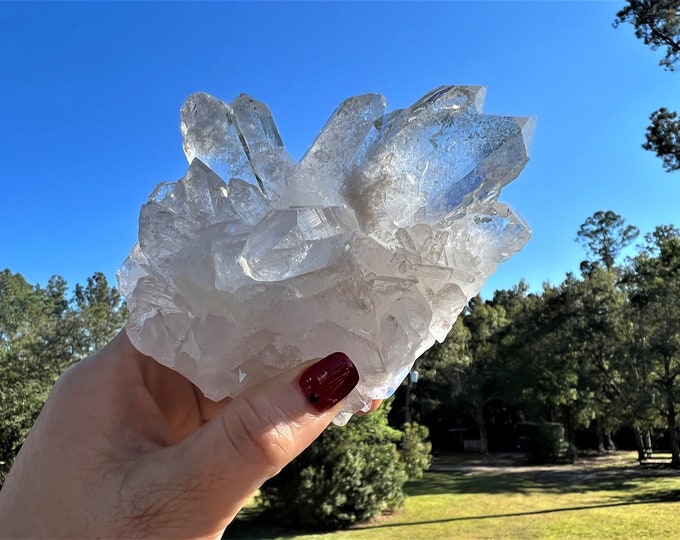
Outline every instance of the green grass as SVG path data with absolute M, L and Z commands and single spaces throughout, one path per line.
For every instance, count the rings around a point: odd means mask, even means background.
M 227 538 L 297 538 L 303 540 L 451 539 L 560 538 L 680 538 L 680 473 L 661 469 L 639 469 L 632 454 L 616 454 L 607 458 L 595 458 L 560 467 L 541 468 L 519 467 L 507 463 L 493 464 L 470 459 L 445 458 L 434 464 L 445 471 L 426 473 L 423 479 L 407 485 L 408 498 L 404 507 L 373 522 L 345 531 L 323 534 L 296 534 L 258 522 L 256 509 L 249 508 L 228 531 Z

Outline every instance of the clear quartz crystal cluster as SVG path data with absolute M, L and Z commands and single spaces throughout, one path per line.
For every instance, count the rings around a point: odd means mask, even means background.
M 268 106 L 243 94 L 229 105 L 205 93 L 191 95 L 181 109 L 182 144 L 190 166 L 183 179 L 158 185 L 140 212 L 139 239 L 118 274 L 120 288 L 127 298 L 130 316 L 126 329 L 133 344 L 142 352 L 185 375 L 212 400 L 234 396 L 253 384 L 305 361 L 342 350 L 355 361 L 362 378 L 335 422 L 344 423 L 354 412 L 391 393 L 409 371 L 415 359 L 438 340 L 442 341 L 468 300 L 479 292 L 486 278 L 530 238 L 528 226 L 506 205 L 497 201 L 501 188 L 517 177 L 526 162 L 534 120 L 481 114 L 485 90 L 481 87 L 438 87 L 408 108 L 386 113 L 384 97 L 375 93 L 349 98 L 339 106 L 299 163 L 286 151 Z

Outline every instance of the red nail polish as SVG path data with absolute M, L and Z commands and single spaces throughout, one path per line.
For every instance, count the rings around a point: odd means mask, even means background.
M 304 371 L 300 377 L 298 383 L 303 393 L 314 407 L 320 412 L 324 412 L 346 397 L 359 381 L 359 376 L 355 366 L 348 356 L 340 352 L 336 352 L 315 363 Z

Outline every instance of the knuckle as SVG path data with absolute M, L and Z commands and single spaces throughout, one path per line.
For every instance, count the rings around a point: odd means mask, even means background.
M 247 462 L 264 469 L 267 476 L 272 476 L 278 472 L 290 461 L 295 457 L 295 431 L 285 410 L 256 395 L 254 396 L 243 396 L 239 407 L 234 408 L 234 425 L 224 425 L 225 429 L 236 450 Z

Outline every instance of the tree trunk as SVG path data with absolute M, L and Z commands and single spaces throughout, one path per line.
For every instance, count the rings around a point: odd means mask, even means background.
M 410 371 L 406 379 L 407 383 L 406 387 L 405 408 L 405 424 L 411 424 L 411 390 L 412 384 Z
M 603 454 L 605 453 L 604 430 L 601 426 L 602 424 L 598 418 L 595 422 L 595 429 L 597 440 L 597 449 L 598 453 Z
M 678 439 L 676 424 L 676 414 L 675 405 L 672 399 L 669 397 L 667 401 L 668 413 L 668 424 L 670 444 L 671 445 L 672 459 L 671 465 L 676 468 L 680 468 L 680 447 Z
M 612 432 L 611 430 L 607 430 L 606 432 L 605 430 L 605 445 L 606 449 L 608 452 L 615 451 L 617 449 L 612 437 Z
M 645 432 L 645 439 L 644 437 L 645 450 L 649 453 L 651 453 L 653 449 L 651 432 L 648 430 L 646 431 Z
M 633 425 L 633 429 L 638 455 L 638 461 L 641 461 L 646 458 L 646 450 L 645 443 L 641 429 L 637 425 Z
M 480 440 L 480 452 L 485 454 L 488 453 L 488 440 L 487 433 L 484 422 L 483 403 L 475 403 L 475 420 L 478 428 Z
M 576 453 L 576 449 L 575 442 L 574 428 L 572 420 L 572 413 L 571 409 L 568 405 L 566 408 L 566 434 L 569 450 L 575 457 Z

